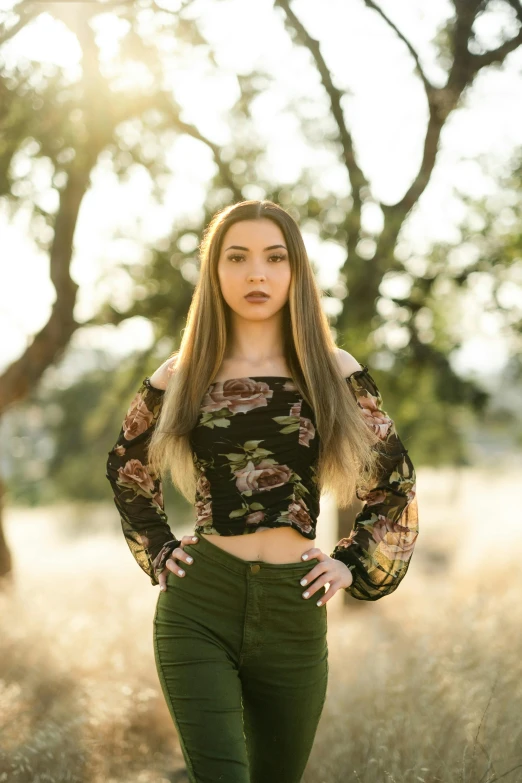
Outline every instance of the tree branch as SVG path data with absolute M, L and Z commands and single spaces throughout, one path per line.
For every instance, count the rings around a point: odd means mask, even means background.
M 285 13 L 287 26 L 293 30 L 300 41 L 310 52 L 315 62 L 325 89 L 329 97 L 333 116 L 338 128 L 344 159 L 352 189 L 353 206 L 352 215 L 356 217 L 357 235 L 360 228 L 360 217 L 362 204 L 361 191 L 364 187 L 369 188 L 369 183 L 356 160 L 353 139 L 345 121 L 341 103 L 343 92 L 333 85 L 331 74 L 326 64 L 318 41 L 312 38 L 304 26 L 292 10 L 290 6 L 290 0 L 275 0 L 274 5 L 280 7 Z
M 371 263 L 364 264 L 350 287 L 350 295 L 336 325 L 340 330 L 353 329 L 358 322 L 368 322 L 377 295 L 383 272 L 395 266 L 394 251 L 399 233 L 406 218 L 412 208 L 416 204 L 430 181 L 435 164 L 442 129 L 449 115 L 458 105 L 464 92 L 471 84 L 481 68 L 493 62 L 500 62 L 522 42 L 521 33 L 492 52 L 477 56 L 469 52 L 469 41 L 473 37 L 472 30 L 477 15 L 486 4 L 486 0 L 454 0 L 456 15 L 449 28 L 453 60 L 445 87 L 437 88 L 429 83 L 422 71 L 417 54 L 393 22 L 379 9 L 374 0 L 365 0 L 366 5 L 376 11 L 405 44 L 413 56 L 427 95 L 429 113 L 424 142 L 422 159 L 417 175 L 400 201 L 391 205 L 380 204 L 384 217 L 384 228 L 379 238 L 375 255 Z M 516 0 L 508 0 L 518 13 L 520 3 Z
M 421 65 L 419 56 L 412 45 L 391 19 L 387 15 L 373 0 L 364 0 L 367 7 L 376 11 L 387 24 L 395 33 L 401 41 L 405 44 L 413 58 L 416 66 L 416 69 L 423 83 L 428 100 L 430 103 L 431 97 L 435 90 L 435 88 L 427 78 Z
M 472 58 L 475 64 L 476 71 L 483 67 L 496 63 L 502 63 L 508 54 L 518 48 L 522 43 L 522 26 L 517 35 L 513 38 L 505 42 L 495 49 L 484 53 L 480 55 L 471 55 Z
M 47 367 L 56 362 L 68 344 L 71 337 L 78 326 L 73 314 L 78 286 L 71 278 L 70 269 L 73 252 L 73 240 L 82 199 L 89 186 L 90 174 L 100 152 L 109 141 L 111 128 L 99 122 L 99 114 L 96 110 L 100 103 L 100 75 L 94 55 L 95 45 L 92 30 L 83 19 L 78 19 L 87 53 L 86 61 L 91 70 L 84 68 L 83 80 L 85 85 L 84 104 L 90 109 L 87 113 L 90 118 L 87 139 L 71 163 L 65 169 L 67 176 L 66 185 L 60 193 L 59 204 L 50 252 L 50 276 L 56 292 L 56 298 L 49 320 L 20 357 L 7 368 L 1 378 L 0 389 L 0 413 L 24 397 L 34 388 Z
M 0 411 L 2 412 L 29 393 L 35 387 L 45 369 L 59 358 L 78 325 L 73 316 L 78 284 L 73 281 L 70 274 L 70 266 L 73 250 L 73 238 L 82 199 L 88 187 L 90 172 L 94 161 L 84 159 L 81 166 L 73 165 L 69 170 L 67 183 L 60 195 L 60 208 L 57 215 L 53 242 L 50 253 L 50 276 L 56 292 L 56 297 L 49 320 L 32 341 L 23 354 L 7 368 L 2 376 L 0 386 Z

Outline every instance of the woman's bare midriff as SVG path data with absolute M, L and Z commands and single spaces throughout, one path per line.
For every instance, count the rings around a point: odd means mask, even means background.
M 221 536 L 214 534 L 198 534 L 216 546 L 234 555 L 247 561 L 258 560 L 275 564 L 301 562 L 301 554 L 315 546 L 314 541 L 304 538 L 296 529 L 288 527 L 266 528 L 261 527 L 253 534 L 233 536 Z

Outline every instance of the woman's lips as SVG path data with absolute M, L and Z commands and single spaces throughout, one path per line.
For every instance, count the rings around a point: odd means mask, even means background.
M 267 296 L 254 295 L 250 295 L 245 297 L 246 300 L 250 302 L 266 302 L 271 297 Z

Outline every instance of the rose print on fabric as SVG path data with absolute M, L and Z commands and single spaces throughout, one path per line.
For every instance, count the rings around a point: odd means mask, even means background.
M 399 560 L 408 561 L 412 555 L 417 536 L 417 532 L 399 524 L 394 522 L 386 517 L 378 514 L 378 518 L 373 527 L 372 535 L 373 540 L 377 542 L 378 548 L 389 561 Z
M 147 467 L 143 465 L 139 459 L 131 459 L 126 462 L 124 467 L 118 469 L 119 482 L 121 486 L 126 486 L 147 497 L 151 497 L 155 488 L 153 479 Z
M 361 377 L 360 371 L 356 371 L 349 378 L 352 382 L 352 386 L 355 393 L 358 406 L 362 409 L 362 412 L 367 424 L 381 440 L 385 440 L 391 433 L 393 426 L 393 421 L 382 408 L 382 398 L 375 382 L 369 384 L 365 382 L 364 372 Z
M 379 410 L 376 399 L 369 394 L 360 398 L 359 403 L 368 424 L 379 437 L 381 440 L 385 440 L 392 426 L 392 420 L 386 414 Z
M 211 497 L 210 487 L 210 483 L 208 479 L 204 473 L 200 472 L 196 485 L 196 494 L 203 498 Z
M 354 543 L 356 534 L 354 528 L 347 537 L 343 537 L 337 544 L 336 547 L 340 549 L 346 549 Z
M 242 495 L 248 496 L 255 492 L 261 492 L 270 490 L 290 482 L 299 482 L 301 477 L 289 466 L 285 464 L 279 464 L 276 459 L 269 457 L 273 452 L 259 446 L 264 440 L 250 440 L 242 444 L 242 452 L 231 452 L 219 454 L 228 461 L 231 474 L 236 477 L 235 486 Z
M 197 529 L 203 529 L 204 532 L 209 532 L 212 527 L 211 521 L 212 519 L 212 508 L 211 485 L 205 473 L 206 469 L 200 461 L 196 461 L 199 473 L 196 483 L 195 501 L 196 519 L 196 523 Z
M 241 501 L 241 506 L 231 511 L 229 515 L 231 519 L 243 517 L 248 525 L 258 525 L 265 517 L 263 504 L 259 500 L 249 503 L 246 499 L 256 493 L 266 492 L 285 485 L 291 481 L 293 473 L 287 465 L 280 465 L 269 459 L 262 459 L 256 465 L 254 459 L 250 459 L 245 466 L 237 470 L 232 465 L 232 471 L 236 479 L 235 484 L 237 489 L 245 500 Z
M 306 534 L 312 532 L 313 528 L 313 521 L 309 513 L 308 507 L 302 498 L 296 500 L 293 495 L 289 497 L 290 502 L 287 509 L 282 511 L 278 514 L 277 521 L 278 526 L 284 523 L 292 527 L 292 523 L 300 529 L 300 531 Z M 264 520 L 265 514 L 261 512 L 255 512 L 245 516 L 245 522 L 250 525 L 258 526 Z M 252 503 L 252 507 L 257 504 Z
M 118 468 L 116 482 L 123 490 L 127 490 L 127 495 L 122 491 L 122 498 L 127 503 L 133 503 L 133 495 L 140 495 L 149 499 L 152 506 L 157 508 L 158 513 L 164 514 L 164 503 L 161 483 L 156 480 L 147 466 L 137 459 L 129 459 L 123 467 Z
M 264 520 L 265 516 L 264 512 L 260 510 L 251 513 L 245 516 L 245 520 L 244 520 L 247 525 L 252 525 L 256 526 L 260 524 Z
M 303 400 L 299 399 L 297 402 L 293 403 L 290 409 L 290 417 L 294 418 L 299 419 L 301 412 L 302 404 Z
M 404 493 L 410 503 L 413 498 L 410 494 L 415 485 L 414 483 L 416 478 L 409 459 L 406 454 L 400 454 L 398 458 L 402 461 L 387 474 L 388 489 L 378 488 L 371 489 L 366 492 L 359 488 L 357 490 L 357 497 L 361 500 L 365 500 L 368 506 L 379 504 L 384 505 L 389 504 L 396 505 L 396 500 L 389 490 L 391 487 L 395 492 Z
M 305 502 L 301 497 L 296 502 L 292 502 L 290 505 L 287 513 L 288 519 L 295 523 L 305 532 L 310 532 L 312 529 L 312 520 L 310 516 L 308 508 Z
M 270 456 L 272 452 L 261 447 L 262 440 L 250 440 L 243 443 L 241 451 L 223 453 L 219 455 L 227 460 L 232 474 L 235 478 L 235 486 L 241 497 L 241 501 L 238 507 L 229 512 L 229 519 L 244 518 L 245 523 L 249 525 L 257 525 L 264 520 L 266 509 L 258 495 L 288 485 L 290 491 L 288 497 L 289 501 L 310 491 L 301 483 L 301 477 L 288 465 L 279 463 Z M 251 502 L 247 501 L 254 493 L 257 497 Z
M 195 503 L 196 513 L 196 523 L 199 525 L 203 525 L 212 518 L 212 501 L 199 500 Z
M 315 436 L 315 428 L 312 422 L 309 418 L 305 417 L 300 417 L 299 434 L 299 444 L 303 446 L 310 447 L 310 442 Z
M 379 563 L 379 554 L 387 561 L 386 566 L 390 568 L 395 560 L 408 561 L 412 554 L 418 533 L 382 515 L 377 515 L 375 520 L 371 520 L 371 527 L 367 531 L 367 543 L 364 551 L 368 564 L 372 567 L 376 567 Z M 355 530 L 351 530 L 349 536 L 340 540 L 336 546 L 345 549 L 357 543 L 361 548 L 365 539 L 361 534 L 357 539 Z
M 293 471 L 286 465 L 273 464 L 270 460 L 263 460 L 256 465 L 251 459 L 244 468 L 234 472 L 237 477 L 236 484 L 239 491 L 245 494 L 252 494 L 253 491 L 257 492 L 268 491 L 289 482 Z
M 344 562 L 352 573 L 353 581 L 347 589 L 353 597 L 363 600 L 376 600 L 394 591 L 405 576 L 418 535 L 418 519 L 416 495 L 416 478 L 414 466 L 396 431 L 394 423 L 382 406 L 382 398 L 374 379 L 366 366 L 350 375 L 346 380 L 367 424 L 379 437 L 383 447 L 378 450 L 379 458 L 374 485 L 365 492 L 358 486 L 356 495 L 365 502 L 363 508 L 356 516 L 354 526 L 349 536 L 343 538 L 337 543 L 331 556 Z
M 125 440 L 130 440 L 145 432 L 150 426 L 154 419 L 154 412 L 148 408 L 142 393 L 137 392 L 131 403 L 126 416 L 123 422 L 123 431 Z
M 216 426 L 223 427 L 230 427 L 229 417 L 239 413 L 246 413 L 260 407 L 266 407 L 273 394 L 273 390 L 266 382 L 256 381 L 247 377 L 226 380 L 212 384 L 204 397 L 201 408 L 200 426 L 206 426 L 212 428 Z
M 277 460 L 271 458 L 272 451 L 261 447 L 260 444 L 263 443 L 263 438 L 258 440 L 248 440 L 241 444 L 236 445 L 238 451 L 220 452 L 216 455 L 223 458 L 222 461 L 223 466 L 228 465 L 232 474 L 236 476 L 246 469 L 251 470 L 251 465 L 258 466 L 263 462 L 263 467 L 273 466 L 277 464 Z
M 164 391 L 151 386 L 149 378 L 145 378 L 133 398 L 125 415 L 116 443 L 108 453 L 106 476 L 111 485 L 115 504 L 120 516 L 122 531 L 131 553 L 144 572 L 148 574 L 153 585 L 158 585 L 158 575 L 163 569 L 170 552 L 180 543 L 174 536 L 168 524 L 164 506 L 161 478 L 153 473 L 148 463 L 148 443 L 160 414 Z

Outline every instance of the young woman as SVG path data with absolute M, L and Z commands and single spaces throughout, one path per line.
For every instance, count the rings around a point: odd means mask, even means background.
M 406 574 L 418 533 L 414 467 L 389 415 L 383 409 L 381 395 L 369 370 L 334 344 L 299 228 L 287 212 L 271 201 L 244 201 L 217 212 L 205 232 L 200 246 L 201 268 L 179 350 L 143 381 L 131 402 L 117 441 L 109 453 L 107 471 L 127 542 L 138 564 L 160 588 L 153 624 L 154 652 L 160 683 L 179 738 L 190 781 L 200 783 L 299 783 L 306 767 L 325 700 L 328 679 L 327 604 L 341 587 L 357 599 L 374 601 L 393 592 Z M 340 540 L 330 555 L 313 546 L 321 491 L 332 490 L 341 509 L 357 497 L 365 502 L 349 536 Z M 195 535 L 176 539 L 168 525 L 162 495 L 162 475 L 167 470 L 175 486 L 195 507 Z

